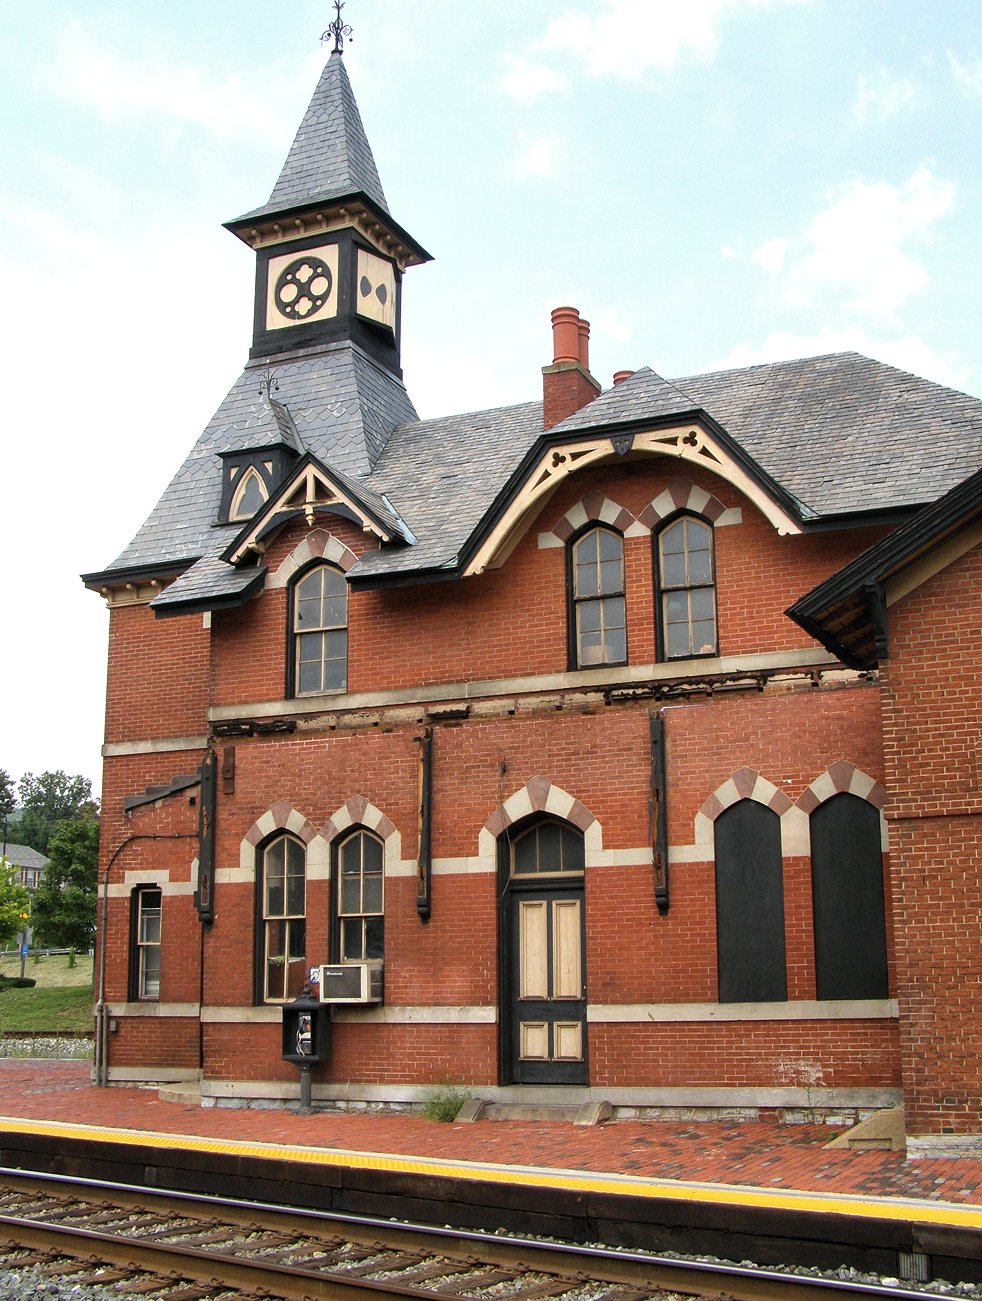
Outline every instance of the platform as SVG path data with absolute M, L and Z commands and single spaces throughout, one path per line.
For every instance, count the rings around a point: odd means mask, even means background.
M 652 1241 L 677 1248 L 701 1226 L 741 1246 L 759 1238 L 774 1255 L 783 1219 L 796 1218 L 795 1235 L 825 1243 L 818 1256 L 851 1241 L 858 1260 L 876 1246 L 896 1262 L 898 1252 L 982 1260 L 982 1160 L 941 1158 L 911 1162 L 895 1151 L 859 1151 L 827 1146 L 841 1131 L 828 1125 L 620 1119 L 591 1127 L 552 1120 L 490 1120 L 445 1124 L 415 1115 L 363 1114 L 200 1106 L 161 1100 L 152 1089 L 94 1088 L 86 1062 L 0 1059 L 0 1146 L 6 1163 L 67 1171 L 84 1150 L 91 1168 L 119 1167 L 160 1186 L 196 1188 L 209 1168 L 221 1176 L 222 1191 L 238 1183 L 257 1198 L 276 1188 L 294 1188 L 293 1204 L 403 1214 L 388 1198 L 403 1198 L 406 1218 L 452 1204 L 466 1210 L 467 1227 L 522 1226 L 529 1232 L 595 1232 L 617 1212 L 618 1220 L 652 1226 Z

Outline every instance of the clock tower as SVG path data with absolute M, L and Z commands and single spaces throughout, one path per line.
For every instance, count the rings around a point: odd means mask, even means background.
M 430 255 L 391 217 L 338 45 L 327 63 L 268 203 L 225 224 L 227 228 L 256 251 L 257 261 L 252 359 L 274 357 L 319 345 L 353 343 L 400 378 L 400 332 L 402 277 L 407 267 L 430 260 Z

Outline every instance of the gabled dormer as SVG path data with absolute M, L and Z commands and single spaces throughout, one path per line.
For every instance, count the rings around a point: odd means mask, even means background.
M 304 347 L 350 340 L 399 376 L 402 275 L 406 267 L 430 260 L 430 255 L 392 219 L 340 52 L 336 50 L 329 59 L 268 203 L 225 225 L 257 252 L 253 358 L 278 354 Z
M 263 507 L 285 478 L 304 450 L 300 436 L 287 407 L 266 395 L 257 406 L 260 416 L 260 428 L 252 447 L 227 450 L 218 453 L 222 463 L 222 491 L 218 519 L 219 524 L 244 523 L 253 518 Z

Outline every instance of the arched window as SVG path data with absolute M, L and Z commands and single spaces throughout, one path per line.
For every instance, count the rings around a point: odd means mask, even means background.
M 817 997 L 821 999 L 884 999 L 888 996 L 883 872 L 879 811 L 872 803 L 844 791 L 817 806 L 811 814 L 812 879 Z
M 260 925 L 257 936 L 257 953 L 260 968 L 259 993 L 261 1002 L 283 1002 L 300 995 L 305 981 L 306 961 L 306 858 L 303 844 L 290 835 L 279 835 L 264 848 L 261 855 L 261 870 L 258 876 Z
M 678 516 L 659 531 L 656 541 L 656 569 L 659 606 L 658 615 L 658 636 L 661 658 L 669 659 L 718 654 L 716 611 L 714 537 L 712 528 L 702 520 L 688 515 Z
M 571 544 L 568 550 L 569 592 L 570 662 L 572 667 L 581 668 L 627 663 L 623 538 L 609 528 L 595 527 L 584 533 Z
M 347 684 L 347 586 L 343 573 L 331 565 L 319 564 L 305 572 L 292 587 L 293 623 L 293 691 L 296 696 L 334 691 L 345 691 Z
M 162 892 L 156 885 L 140 885 L 131 894 L 131 933 L 129 995 L 131 1001 L 158 1001 L 160 997 L 160 971 Z
M 337 949 L 339 961 L 356 961 L 384 958 L 384 864 L 383 843 L 376 835 L 364 830 L 355 830 L 338 845 L 336 863 Z
M 719 1002 L 785 1001 L 787 993 L 783 884 L 780 817 L 758 801 L 744 799 L 730 806 L 715 820 L 715 858 Z
M 584 838 L 582 832 L 567 824 L 549 820 L 538 822 L 513 838 L 511 845 L 512 850 L 511 867 L 512 875 L 518 877 L 537 877 L 570 873 L 583 873 L 585 864 Z
M 229 512 L 229 520 L 238 521 L 250 519 L 267 501 L 267 488 L 261 476 L 254 467 L 247 467 L 235 489 Z

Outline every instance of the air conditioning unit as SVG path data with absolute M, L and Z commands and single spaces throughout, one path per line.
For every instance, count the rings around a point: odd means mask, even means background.
M 360 962 L 345 962 L 320 966 L 320 1001 L 333 1004 L 366 1004 L 383 1002 L 383 960 L 368 960 Z

